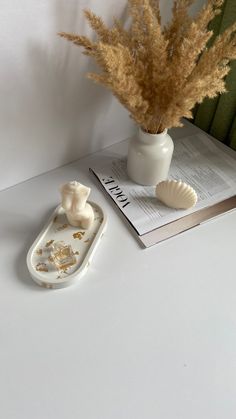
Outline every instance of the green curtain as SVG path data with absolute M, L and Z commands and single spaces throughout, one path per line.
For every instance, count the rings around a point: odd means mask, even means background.
M 231 71 L 226 79 L 226 84 L 228 92 L 212 100 L 207 99 L 194 110 L 194 124 L 196 125 L 216 138 L 230 146 L 236 150 L 236 61 L 231 62 Z M 236 0 L 225 0 L 225 1 L 221 15 L 216 17 L 211 26 L 214 31 L 214 36 L 211 41 L 220 33 L 221 33 L 230 25 L 236 21 Z

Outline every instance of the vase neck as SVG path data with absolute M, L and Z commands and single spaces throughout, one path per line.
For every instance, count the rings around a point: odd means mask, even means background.
M 139 129 L 139 133 L 138 133 L 140 141 L 143 143 L 147 144 L 151 144 L 158 143 L 160 144 L 165 142 L 167 133 L 167 129 L 166 129 L 161 133 L 155 134 L 151 134 L 144 131 L 140 128 Z

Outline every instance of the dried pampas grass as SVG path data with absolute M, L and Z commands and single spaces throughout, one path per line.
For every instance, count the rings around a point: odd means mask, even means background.
M 188 15 L 188 8 L 195 0 L 174 0 L 172 21 L 162 29 L 159 5 L 159 0 L 128 0 L 130 14 L 132 21 L 129 29 L 125 29 L 119 20 L 114 19 L 113 28 L 107 28 L 102 19 L 89 10 L 85 10 L 85 16 L 90 25 L 97 35 L 97 40 L 93 42 L 85 36 L 76 35 L 63 32 L 58 34 L 64 38 L 83 48 L 86 55 L 93 57 L 101 68 L 101 74 L 89 73 L 88 77 L 98 83 L 107 87 L 128 110 L 132 118 L 146 131 L 150 133 L 158 133 L 168 128 L 181 126 L 181 117 L 191 118 L 194 105 L 202 102 L 205 97 L 212 98 L 226 91 L 224 78 L 230 70 L 229 61 L 236 59 L 236 23 L 216 38 L 212 46 L 208 48 L 208 42 L 213 34 L 208 28 L 210 22 L 220 13 L 224 0 L 208 0 L 199 13 L 193 18 Z

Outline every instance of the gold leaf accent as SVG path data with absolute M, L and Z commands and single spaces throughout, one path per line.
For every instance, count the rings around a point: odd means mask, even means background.
M 37 255 L 40 256 L 42 255 L 43 251 L 42 249 L 37 249 L 36 252 Z
M 46 263 L 38 263 L 35 268 L 37 272 L 38 271 L 43 272 L 48 272 L 48 269 Z
M 83 237 L 85 233 L 86 232 L 82 232 L 81 231 L 74 233 L 73 236 L 74 239 L 79 239 L 80 241 Z
M 51 246 L 51 245 L 54 241 L 55 240 L 50 240 L 45 244 L 45 248 L 46 246 L 47 248 Z
M 90 242 L 90 238 L 88 238 L 88 239 L 83 242 L 85 243 L 89 243 Z
M 42 286 L 47 289 L 52 289 L 53 287 L 53 285 L 48 283 L 42 283 Z
M 61 225 L 55 230 L 60 231 L 61 231 L 69 227 L 69 225 L 68 224 L 65 224 Z

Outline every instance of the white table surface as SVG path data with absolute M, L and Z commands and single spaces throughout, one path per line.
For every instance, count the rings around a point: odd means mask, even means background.
M 33 179 L 0 193 L 1 254 L 0 297 L 0 419 L 214 419 L 236 419 L 236 212 L 227 214 L 146 250 L 141 248 L 112 204 L 99 189 L 95 179 L 88 172 L 89 162 L 96 156 L 91 156 Z M 92 187 L 91 199 L 104 207 L 109 218 L 107 231 L 99 247 L 88 272 L 75 286 L 60 290 L 44 290 L 34 283 L 28 274 L 25 259 L 29 247 L 59 200 L 58 188 L 63 182 L 76 179 Z

